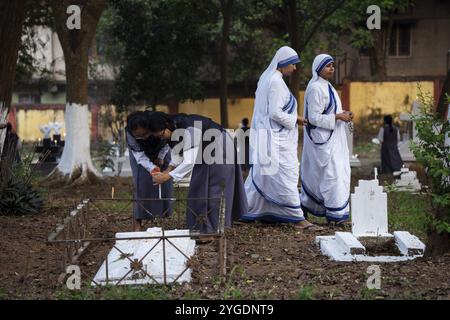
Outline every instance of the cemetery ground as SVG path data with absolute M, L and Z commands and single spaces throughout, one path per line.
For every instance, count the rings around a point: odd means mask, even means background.
M 47 267 L 47 248 L 45 241 L 54 228 L 82 199 L 89 198 L 111 197 L 111 188 L 115 187 L 115 197 L 131 197 L 132 184 L 130 178 L 110 177 L 98 185 L 59 188 L 39 187 L 45 198 L 45 211 L 35 216 L 0 216 L 0 299 L 7 299 L 450 299 L 450 255 L 419 258 L 412 261 L 397 263 L 378 263 L 381 269 L 381 290 L 367 290 L 366 281 L 369 276 L 366 272 L 371 263 L 336 263 L 322 255 L 314 240 L 317 234 L 332 235 L 336 231 L 350 231 L 350 226 L 329 226 L 319 219 L 311 219 L 325 226 L 325 230 L 319 233 L 300 232 L 289 225 L 280 225 L 253 223 L 236 225 L 226 232 L 228 244 L 228 265 L 227 276 L 223 281 L 217 276 L 216 259 L 210 255 L 212 244 L 200 245 L 192 265 L 192 283 L 169 285 L 126 286 L 95 288 L 88 286 L 112 245 L 108 244 L 90 246 L 81 260 L 82 280 L 81 290 L 70 291 L 57 281 L 57 270 Z M 430 207 L 429 197 L 424 193 L 414 194 L 398 192 L 389 192 L 388 197 L 389 231 L 406 230 L 418 236 L 422 241 L 426 242 L 427 211 Z M 122 214 L 95 212 L 90 219 L 95 235 L 99 237 L 113 236 L 117 232 L 131 231 L 131 208 Z M 356 146 L 356 151 L 360 156 L 362 167 L 352 169 L 352 193 L 359 179 L 373 179 L 373 166 L 379 163 L 379 147 L 369 144 Z M 379 175 L 381 185 L 390 185 L 393 181 L 392 177 Z M 419 172 L 419 179 L 425 184 L 423 173 Z M 373 252 L 368 254 L 378 254 L 384 252 Z

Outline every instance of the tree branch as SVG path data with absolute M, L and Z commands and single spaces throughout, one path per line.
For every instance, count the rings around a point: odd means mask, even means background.
M 59 40 L 60 41 L 65 54 L 65 59 L 71 59 L 74 53 L 71 49 L 70 42 L 69 31 L 66 25 L 67 18 L 66 9 L 68 5 L 66 0 L 51 0 L 50 3 L 54 13 L 55 25 Z
M 341 0 L 333 7 L 329 10 L 325 10 L 324 14 L 319 18 L 309 34 L 307 36 L 300 46 L 299 50 L 300 49 L 303 50 L 315 34 L 317 31 L 322 22 L 328 18 L 330 16 L 343 5 L 346 1 L 347 0 Z

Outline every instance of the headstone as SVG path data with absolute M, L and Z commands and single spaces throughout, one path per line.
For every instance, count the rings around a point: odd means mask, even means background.
M 358 155 L 353 154 L 353 143 L 354 139 L 353 130 L 352 132 L 346 124 L 345 128 L 347 139 L 347 143 L 349 151 L 350 161 L 350 166 L 353 167 L 360 167 L 361 165 L 361 163 L 359 159 L 358 160 Z
M 104 261 L 93 280 L 101 285 L 111 284 L 116 284 L 121 278 L 125 277 L 118 285 L 134 284 L 154 284 L 155 282 L 151 277 L 155 279 L 157 283 L 164 283 L 163 242 L 158 238 L 153 239 L 116 240 L 115 245 L 116 248 L 112 248 L 108 255 L 108 280 L 106 270 L 106 261 Z M 186 269 L 188 258 L 192 257 L 195 252 L 195 241 L 189 237 L 182 237 L 178 238 L 170 238 L 170 242 L 165 240 L 165 259 L 167 283 L 175 281 L 179 283 L 191 281 L 191 268 Z M 158 237 L 162 236 L 162 232 L 161 228 L 151 228 L 144 232 L 133 232 L 117 233 L 116 238 L 149 237 L 154 236 Z M 171 236 L 185 236 L 190 234 L 190 230 L 167 230 L 164 235 Z M 138 264 L 138 268 L 133 269 L 133 262 L 137 263 L 142 260 L 142 264 Z
M 115 176 L 128 177 L 132 176 L 132 172 L 130 162 L 129 154 L 129 150 L 127 148 L 123 156 L 119 156 L 119 151 L 117 147 L 113 147 L 115 148 L 115 156 L 112 158 L 114 170 L 110 168 L 106 168 L 103 170 L 103 174 L 109 176 Z M 119 167 L 120 163 L 122 165 L 121 170 L 119 175 Z
M 418 179 L 417 178 L 417 174 L 415 171 L 411 171 L 410 172 L 408 168 L 402 168 L 400 172 L 394 172 L 394 176 L 398 176 L 400 177 L 394 184 L 395 187 L 400 191 L 420 191 L 421 189 L 421 185 Z
M 420 102 L 416 100 L 412 105 L 412 109 L 411 113 L 404 113 L 400 114 L 399 119 L 402 121 L 407 122 L 408 133 L 404 134 L 401 141 L 398 143 L 398 147 L 402 161 L 407 162 L 415 162 L 416 160 L 414 155 L 410 147 L 412 141 L 416 142 L 418 139 L 416 125 L 412 118 L 420 114 Z
M 373 180 L 359 180 L 359 185 L 355 189 L 355 193 L 351 195 L 352 233 L 348 232 L 335 232 L 335 236 L 317 236 L 315 241 L 320 247 L 321 252 L 332 260 L 343 262 L 396 262 L 412 260 L 418 257 L 422 257 L 426 246 L 415 236 L 405 231 L 395 231 L 394 235 L 388 234 L 387 198 L 387 194 L 382 191 L 382 187 L 378 185 L 378 180 Z M 362 237 L 394 237 L 396 245 L 401 255 L 383 256 L 374 256 L 366 255 L 366 248 L 358 239 Z
M 382 186 L 378 185 L 378 180 L 359 180 L 359 185 L 355 189 L 355 193 L 351 194 L 352 233 L 357 237 L 375 237 L 379 236 L 384 237 L 391 237 L 392 235 L 388 233 L 387 200 L 387 194 L 383 190 Z
M 52 127 L 46 124 L 47 125 L 43 125 L 39 127 L 40 131 L 43 133 L 44 137 L 44 139 L 50 139 L 50 135 L 52 128 Z

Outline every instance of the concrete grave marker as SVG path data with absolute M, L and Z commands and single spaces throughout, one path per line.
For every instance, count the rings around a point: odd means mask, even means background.
M 359 183 L 351 197 L 352 232 L 335 232 L 335 236 L 316 236 L 316 242 L 320 247 L 321 252 L 332 260 L 344 262 L 396 262 L 412 260 L 418 257 L 422 257 L 426 246 L 415 236 L 405 231 L 395 231 L 394 235 L 388 234 L 387 194 L 383 192 L 382 188 L 378 183 L 378 179 L 372 180 L 360 180 Z M 366 247 L 357 239 L 364 237 L 394 237 L 396 246 L 402 255 L 397 256 L 372 256 L 366 255 Z M 375 177 L 378 175 L 375 169 Z
M 417 135 L 417 131 L 415 121 L 412 120 L 412 117 L 420 114 L 420 106 L 421 106 L 419 101 L 414 101 L 412 105 L 412 109 L 411 113 L 403 113 L 399 115 L 400 120 L 408 123 L 408 132 L 402 137 L 402 141 L 398 142 L 398 147 L 402 161 L 407 162 L 415 162 L 416 160 L 414 155 L 410 147 L 411 141 L 417 142 L 418 138 Z
M 355 189 L 355 193 L 351 195 L 352 232 L 357 237 L 374 237 L 378 236 L 387 237 L 392 237 L 388 232 L 387 201 L 387 194 L 383 192 L 383 188 L 378 184 L 378 180 L 359 180 L 359 184 Z
M 394 176 L 398 176 L 401 178 L 395 182 L 394 185 L 399 191 L 420 191 L 421 189 L 421 185 L 418 179 L 417 178 L 417 174 L 415 171 L 411 171 L 407 168 L 402 168 L 400 172 L 394 172 Z

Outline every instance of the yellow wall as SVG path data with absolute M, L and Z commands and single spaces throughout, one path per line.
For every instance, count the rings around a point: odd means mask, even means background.
M 418 93 L 417 82 L 352 82 L 350 85 L 350 105 L 351 110 L 355 115 L 355 123 L 362 117 L 367 116 L 370 112 L 370 108 L 381 108 L 383 114 L 389 114 L 405 112 L 410 112 L 412 103 L 417 97 Z M 434 88 L 434 83 L 431 81 L 419 82 L 423 93 L 429 92 L 433 96 Z
M 179 109 L 179 113 L 199 114 L 210 118 L 219 123 L 220 123 L 220 101 L 217 97 L 213 99 L 206 99 L 202 101 L 188 102 L 180 104 Z M 228 99 L 228 112 L 229 128 L 237 128 L 243 118 L 248 118 L 250 122 L 253 114 L 254 102 L 254 98 L 237 98 L 237 99 Z M 303 103 L 304 91 L 300 91 L 299 101 L 300 99 L 299 110 L 299 114 L 303 114 Z
M 417 82 L 352 82 L 350 85 L 350 103 L 351 109 L 355 114 L 355 122 L 370 113 L 370 108 L 381 108 L 383 114 L 390 114 L 400 112 L 407 112 L 411 110 L 411 104 L 415 100 L 418 93 L 417 86 Z M 57 121 L 64 125 L 64 110 L 19 110 L 17 114 L 18 133 L 20 138 L 29 141 L 35 141 L 39 138 L 43 137 L 38 126 L 47 123 L 50 121 Z M 220 122 L 220 102 L 218 98 L 214 98 L 201 101 L 181 103 L 179 107 L 179 113 L 198 114 L 203 115 L 211 118 L 215 121 Z M 228 106 L 229 128 L 237 128 L 241 120 L 246 117 L 251 121 L 253 111 L 254 97 L 249 98 L 229 99 Z M 432 95 L 434 86 L 433 81 L 425 81 L 420 83 L 423 93 L 428 92 Z M 103 128 L 99 120 L 99 134 L 106 139 L 109 135 L 109 128 Z M 301 91 L 299 98 L 299 114 L 303 114 L 303 107 L 304 91 Z M 157 110 L 167 112 L 167 106 L 157 106 Z M 64 133 L 64 127 L 61 132 Z
M 64 117 L 64 110 L 17 110 L 17 125 L 18 135 L 21 140 L 30 141 L 36 141 L 39 139 L 43 139 L 43 135 L 39 128 L 42 125 L 57 121 L 62 125 L 60 132 L 63 137 L 65 132 Z M 89 115 L 89 126 L 91 123 L 91 118 Z M 54 131 L 51 131 L 51 137 L 54 133 Z

